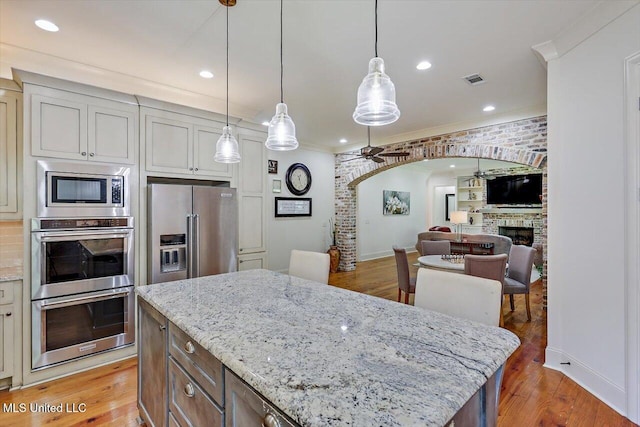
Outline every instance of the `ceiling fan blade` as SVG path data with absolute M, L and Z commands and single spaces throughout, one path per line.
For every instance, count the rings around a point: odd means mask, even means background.
M 388 153 L 384 153 L 378 154 L 379 156 L 390 157 L 405 157 L 409 156 L 410 153 L 406 152 L 390 152 Z
M 355 157 L 348 159 L 343 160 L 342 162 L 346 162 L 350 161 L 364 158 L 364 156 L 358 156 L 356 157 Z
M 371 147 L 369 151 L 369 154 L 372 155 L 376 155 L 384 151 L 384 148 L 380 147 Z
M 371 157 L 371 161 L 372 160 L 377 163 L 384 163 L 385 161 L 385 160 L 379 157 L 373 156 L 375 157 Z

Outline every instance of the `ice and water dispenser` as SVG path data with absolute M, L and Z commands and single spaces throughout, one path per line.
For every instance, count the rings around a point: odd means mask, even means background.
M 160 264 L 162 273 L 181 271 L 187 269 L 186 256 L 186 234 L 168 234 L 160 236 Z

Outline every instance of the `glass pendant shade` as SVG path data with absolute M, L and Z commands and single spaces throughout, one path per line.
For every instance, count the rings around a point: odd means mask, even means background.
M 358 89 L 357 96 L 357 105 L 352 117 L 356 123 L 369 126 L 377 126 L 386 125 L 395 122 L 400 116 L 400 111 L 396 104 L 395 87 L 388 75 L 384 73 L 384 62 L 382 58 L 374 57 L 369 61 L 369 72 L 362 82 Z
M 270 121 L 268 131 L 268 137 L 265 143 L 266 147 L 271 150 L 282 151 L 292 150 L 296 149 L 299 145 L 295 135 L 295 125 L 290 117 L 287 113 L 287 105 L 284 103 L 278 103 L 276 107 L 276 113 Z
M 222 135 L 221 135 L 216 144 L 216 152 L 214 156 L 214 161 L 222 163 L 236 163 L 240 162 L 240 158 L 238 142 L 232 134 L 230 126 L 224 126 Z

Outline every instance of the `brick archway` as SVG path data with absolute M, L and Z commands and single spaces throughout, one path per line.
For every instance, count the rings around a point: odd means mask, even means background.
M 409 156 L 403 159 L 387 158 L 384 163 L 377 163 L 363 159 L 344 163 L 342 155 L 336 155 L 335 166 L 335 211 L 338 246 L 341 252 L 339 269 L 343 271 L 355 270 L 356 263 L 356 186 L 361 182 L 375 175 L 392 168 L 427 159 L 458 157 L 466 157 L 499 160 L 516 163 L 526 166 L 541 169 L 543 173 L 543 217 L 546 218 L 547 190 L 546 181 L 547 116 L 542 116 L 526 119 L 398 143 L 384 146 L 391 151 L 401 151 L 410 152 Z M 543 234 L 543 249 L 546 254 L 546 219 Z

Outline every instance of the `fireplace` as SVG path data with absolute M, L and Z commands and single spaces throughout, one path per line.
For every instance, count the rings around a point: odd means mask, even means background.
M 520 245 L 532 246 L 534 239 L 534 229 L 527 227 L 517 227 L 499 226 L 498 234 L 511 238 L 513 242 L 513 244 Z

